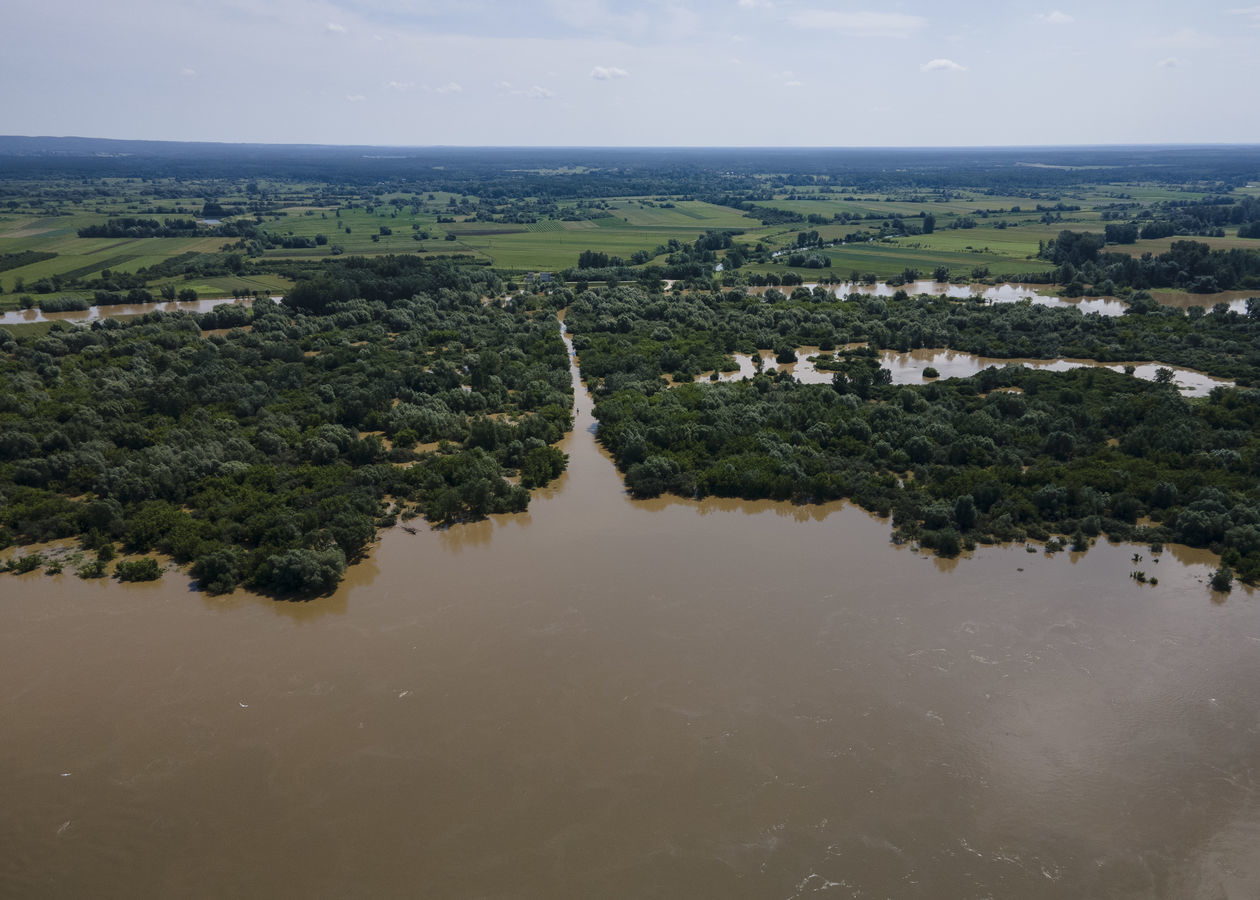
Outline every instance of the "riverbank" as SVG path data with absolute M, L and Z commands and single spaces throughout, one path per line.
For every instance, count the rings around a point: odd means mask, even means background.
M 1206 588 L 1211 562 L 1163 553 L 1156 587 L 1132 581 L 1132 547 L 1101 543 L 1083 555 L 1026 554 L 1021 547 L 981 547 L 961 565 L 888 543 L 887 524 L 853 507 L 630 498 L 592 436 L 591 398 L 579 387 L 575 430 L 561 443 L 571 465 L 524 513 L 413 535 L 391 528 L 330 598 L 284 604 L 240 592 L 217 598 L 191 593 L 181 572 L 141 586 L 32 575 L 13 577 L 0 597 L 0 714 L 3 718 L 0 894 L 111 897 L 169 894 L 333 896 L 406 893 L 417 883 L 434 896 L 685 895 L 762 899 L 843 884 L 872 896 L 968 896 L 999 891 L 1033 900 L 1105 895 L 1185 896 L 1208 888 L 1246 896 L 1260 887 L 1253 842 L 1260 811 L 1250 790 L 1260 619 L 1246 593 L 1214 598 Z

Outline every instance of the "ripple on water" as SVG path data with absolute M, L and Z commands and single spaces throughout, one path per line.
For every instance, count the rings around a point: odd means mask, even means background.
M 865 896 L 972 897 L 1191 896 L 1205 884 L 1221 896 L 1256 896 L 1257 604 L 1240 589 L 1215 606 L 1204 583 L 1214 561 L 1165 553 L 1156 588 L 1132 583 L 1132 547 L 1101 542 L 1078 559 L 984 546 L 948 571 L 888 540 L 888 524 L 849 506 L 629 501 L 617 472 L 589 434 L 591 397 L 580 387 L 568 472 L 521 516 L 496 517 L 463 545 L 446 530 L 386 531 L 333 597 L 295 605 L 252 597 L 198 598 L 177 570 L 143 589 L 71 576 L 0 576 L 0 723 L 0 845 L 5 849 L 1 891 L 23 896 L 361 896 L 424 892 L 433 896 L 710 896 L 754 898 L 863 892 Z

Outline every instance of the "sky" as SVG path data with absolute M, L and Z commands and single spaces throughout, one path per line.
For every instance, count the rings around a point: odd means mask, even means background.
M 1260 8 L 1239 0 L 1184 2 L 969 0 L 693 0 L 114 0 L 4 0 L 5 47 L 0 56 L 0 133 L 166 140 L 425 146 L 981 146 L 1135 143 L 1260 143 Z

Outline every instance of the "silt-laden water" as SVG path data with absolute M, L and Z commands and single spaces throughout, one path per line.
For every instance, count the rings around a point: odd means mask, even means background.
M 159 583 L 126 587 L 63 576 L 0 576 L 0 895 L 7 897 L 975 897 L 1256 897 L 1260 892 L 1260 616 L 1250 594 L 1211 595 L 1211 556 L 1170 548 L 1156 564 L 1147 549 L 1101 543 L 1084 555 L 1027 553 L 1023 547 L 981 548 L 973 558 L 944 563 L 888 543 L 889 525 L 854 508 L 728 502 L 631 501 L 591 436 L 590 398 L 580 391 L 569 472 L 523 514 L 443 531 L 389 531 L 334 597 L 303 604 L 201 596 L 174 570 Z M 1127 577 L 1137 567 L 1160 578 L 1154 588 Z

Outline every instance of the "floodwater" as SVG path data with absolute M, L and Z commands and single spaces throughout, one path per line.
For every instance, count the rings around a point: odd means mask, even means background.
M 1156 362 L 1129 362 L 1107 363 L 1087 359 L 1063 358 L 1048 360 L 1021 358 L 993 358 L 945 349 L 920 349 L 905 352 L 886 350 L 880 352 L 880 364 L 891 372 L 893 384 L 921 384 L 926 380 L 923 373 L 929 367 L 936 368 L 940 378 L 972 376 L 991 366 L 1018 365 L 1051 371 L 1062 371 L 1083 367 L 1108 368 L 1122 373 L 1128 365 L 1134 367 L 1133 377 L 1154 381 L 1161 364 Z M 800 382 L 814 384 L 830 384 L 834 373 L 826 369 L 818 370 L 809 358 L 819 354 L 819 348 L 810 346 L 797 349 L 798 362 L 788 364 L 776 364 L 774 350 L 761 350 L 762 367 L 765 372 L 780 370 L 790 372 Z M 1173 382 L 1185 397 L 1204 397 L 1216 386 L 1233 387 L 1236 382 L 1178 366 L 1166 366 L 1173 374 Z M 739 369 L 719 374 L 719 381 L 735 381 L 756 374 L 755 360 L 751 355 L 733 354 Z M 706 380 L 711 373 L 703 373 L 698 380 Z M 845 346 L 852 348 L 866 345 L 859 343 Z
M 193 301 L 157 301 L 149 303 L 92 306 L 85 310 L 45 313 L 38 309 L 16 310 L 0 314 L 0 326 L 27 324 L 50 321 L 58 321 L 77 324 L 88 323 L 99 319 L 141 315 L 157 311 L 171 312 L 180 311 L 201 313 L 225 304 L 252 306 L 254 301 L 252 297 L 240 298 L 225 297 L 221 298 L 204 298 Z M 283 298 L 273 295 L 272 302 L 278 302 Z
M 874 284 L 844 283 L 831 286 L 831 293 L 842 298 L 852 291 L 887 298 L 904 289 L 913 296 L 923 293 L 934 295 L 944 294 L 955 299 L 980 298 L 990 304 L 1024 302 L 1051 307 L 1073 307 L 1084 314 L 1093 313 L 1106 316 L 1121 316 L 1127 308 L 1125 301 L 1112 297 L 1065 298 L 1037 293 L 1043 286 L 1008 283 L 989 286 L 915 281 L 897 287 L 881 281 Z M 152 303 L 93 306 L 86 310 L 46 313 L 37 309 L 19 310 L 0 313 L 0 327 L 49 321 L 88 323 L 103 318 L 134 316 L 156 311 L 179 311 L 204 312 L 222 304 L 250 305 L 254 300 L 225 297 L 200 299 L 196 301 L 157 301 Z M 1256 292 L 1235 291 L 1209 295 L 1162 291 L 1155 296 L 1162 304 L 1184 308 L 1195 305 L 1209 309 L 1218 302 L 1225 302 L 1232 312 L 1246 313 L 1246 298 Z M 790 294 L 794 287 L 788 286 L 777 289 Z M 751 293 L 762 293 L 766 288 L 751 288 Z M 283 297 L 275 295 L 269 299 L 279 303 Z M 665 281 L 666 289 L 672 288 L 674 281 Z M 817 283 L 811 282 L 803 286 L 813 289 Z
M 1127 308 L 1126 302 L 1113 297 L 1093 297 L 1067 298 L 1037 293 L 1048 286 L 1013 283 L 1003 283 L 995 285 L 946 283 L 921 280 L 894 285 L 884 282 L 867 283 L 845 282 L 827 286 L 832 295 L 843 298 L 852 293 L 881 297 L 891 297 L 900 290 L 912 296 L 923 294 L 934 296 L 944 295 L 953 299 L 980 299 L 989 304 L 1023 302 L 1050 307 L 1075 308 L 1084 314 L 1095 313 L 1106 316 L 1121 316 Z M 782 286 L 774 289 L 789 295 L 797 286 Z M 817 282 L 806 282 L 802 286 L 812 290 L 817 286 Z M 767 288 L 750 288 L 750 293 L 764 293 Z
M 1017 283 L 1003 283 L 995 285 L 945 283 L 929 281 L 914 281 L 896 287 L 884 282 L 867 285 L 855 283 L 845 283 L 834 286 L 831 292 L 842 298 L 853 292 L 871 294 L 881 297 L 889 297 L 902 289 L 912 296 L 923 294 L 938 296 L 942 294 L 954 299 L 979 298 L 990 304 L 1023 302 L 1050 307 L 1075 308 L 1084 314 L 1095 313 L 1106 316 L 1122 315 L 1128 304 L 1114 297 L 1095 297 L 1065 298 L 1037 293 L 1048 286 Z
M 889 298 L 901 289 L 913 297 L 924 293 L 935 297 L 943 294 L 952 299 L 980 299 L 989 304 L 1025 302 L 1035 305 L 1058 308 L 1076 308 L 1083 314 L 1095 313 L 1104 316 L 1121 316 L 1129 306 L 1124 300 L 1109 296 L 1069 298 L 1039 292 L 1050 290 L 1055 286 L 1017 283 L 1000 283 L 995 285 L 946 283 L 921 280 L 897 285 L 882 282 L 870 283 L 845 282 L 829 286 L 830 293 L 841 298 L 853 293 Z M 1231 312 L 1246 313 L 1246 299 L 1256 296 L 1257 291 L 1231 291 L 1212 294 L 1196 294 L 1161 289 L 1153 292 L 1154 299 L 1163 305 L 1185 309 L 1195 305 L 1210 311 L 1217 303 L 1225 303 Z M 790 295 L 796 286 L 783 286 L 775 289 Z M 817 286 L 817 282 L 806 282 L 802 286 L 812 289 Z M 763 293 L 767 288 L 751 288 L 750 293 Z
M 301 604 L 195 594 L 175 570 L 154 584 L 125 587 L 62 576 L 0 576 L 0 895 L 7 897 L 477 897 L 1240 898 L 1260 895 L 1260 616 L 1252 595 L 1210 593 L 1211 554 L 1170 547 L 1157 564 L 1146 547 L 1098 545 L 1082 556 L 994 546 L 946 563 L 889 544 L 889 524 L 851 507 L 627 499 L 614 468 L 592 440 L 591 398 L 580 390 L 568 472 L 524 513 L 445 531 L 391 529 L 333 597 Z M 1160 578 L 1153 588 L 1128 577 L 1135 567 Z

